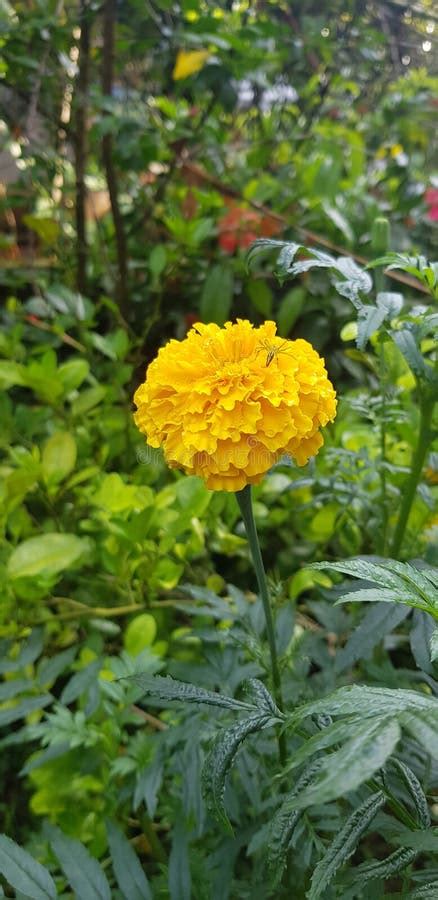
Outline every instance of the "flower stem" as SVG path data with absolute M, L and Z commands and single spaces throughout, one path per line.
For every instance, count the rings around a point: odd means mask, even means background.
M 266 577 L 254 518 L 251 493 L 251 486 L 247 485 L 243 490 L 236 492 L 236 497 L 243 519 L 250 549 L 264 611 L 267 635 L 270 653 L 273 690 L 276 703 L 279 709 L 283 711 L 281 680 L 279 668 L 272 611 L 270 603 Z M 280 733 L 278 737 L 280 761 L 283 766 L 286 761 L 286 746 L 284 734 Z
M 420 426 L 417 446 L 413 455 L 410 472 L 405 488 L 391 547 L 391 556 L 397 558 L 402 545 L 411 510 L 415 497 L 427 452 L 432 438 L 431 423 L 435 399 L 430 397 L 420 399 Z

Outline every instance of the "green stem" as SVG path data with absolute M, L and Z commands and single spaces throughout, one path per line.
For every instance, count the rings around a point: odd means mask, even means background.
M 382 399 L 380 429 L 380 477 L 381 499 L 382 529 L 382 544 L 383 556 L 387 556 L 388 507 L 387 502 L 386 452 L 386 440 L 387 424 L 386 420 L 387 414 L 387 396 L 386 373 L 386 367 L 384 353 L 384 346 L 382 342 L 380 349 L 380 371 L 381 393 Z
M 270 653 L 273 688 L 275 700 L 279 709 L 283 712 L 283 706 L 281 681 L 276 644 L 273 619 L 264 567 L 254 518 L 250 485 L 247 485 L 243 490 L 236 492 L 236 497 L 243 519 L 253 562 L 260 594 L 262 600 L 265 618 L 267 635 Z M 281 732 L 278 737 L 280 761 L 283 766 L 286 761 L 286 750 L 285 735 Z
M 428 449 L 432 438 L 431 427 L 432 416 L 435 403 L 435 399 L 430 397 L 420 399 L 420 426 L 417 446 L 413 455 L 410 473 L 404 488 L 403 498 L 391 546 L 391 556 L 397 558 L 400 551 L 420 478 Z

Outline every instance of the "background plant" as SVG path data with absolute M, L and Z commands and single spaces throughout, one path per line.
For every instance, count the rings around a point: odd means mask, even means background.
M 434 10 L 427 4 L 331 3 L 325 13 L 310 4 L 96 4 L 6 4 L 2 10 L 0 198 L 1 358 L 1 665 L 0 705 L 3 838 L 0 859 L 5 896 L 225 898 L 268 897 L 432 897 L 436 896 L 436 469 L 436 267 L 433 263 L 436 227 Z M 159 346 L 170 337 L 182 337 L 194 319 L 221 322 L 239 316 L 275 320 L 281 336 L 308 338 L 323 355 L 342 402 L 324 449 L 304 471 L 282 463 L 255 489 L 255 515 L 269 580 L 285 705 L 284 719 L 272 703 L 268 646 L 242 523 L 233 497 L 208 493 L 197 480 L 166 471 L 158 454 L 149 454 L 131 425 L 130 398 Z M 275 733 L 280 724 L 288 744 L 288 765 L 279 768 Z M 419 454 L 420 409 L 428 409 L 422 449 Z M 409 497 L 408 516 L 399 528 L 401 502 Z M 114 39 L 114 71 L 103 65 Z M 252 248 L 256 239 L 281 242 Z

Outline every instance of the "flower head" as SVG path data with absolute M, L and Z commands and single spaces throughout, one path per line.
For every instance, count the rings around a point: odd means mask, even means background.
M 228 321 L 222 329 L 214 324 L 196 323 L 182 342 L 172 340 L 162 348 L 147 370 L 146 380 L 136 391 L 134 401 L 137 407 L 135 422 L 152 448 L 162 446 L 167 463 L 203 478 L 208 488 L 214 490 L 239 491 L 248 484 L 259 482 L 266 471 L 286 453 L 303 466 L 324 443 L 319 428 L 335 418 L 336 396 L 322 360 L 310 344 L 302 339 L 291 341 L 277 336 L 275 323 L 269 321 L 258 327 L 243 319 L 234 324 Z

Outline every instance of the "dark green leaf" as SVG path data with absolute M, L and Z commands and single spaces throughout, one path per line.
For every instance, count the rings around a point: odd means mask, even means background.
M 98 659 L 92 661 L 89 665 L 74 674 L 68 682 L 62 692 L 60 699 L 61 703 L 67 705 L 74 701 L 90 687 L 97 679 L 99 671 L 102 667 L 102 660 Z
M 79 841 L 67 837 L 58 829 L 50 828 L 50 844 L 68 881 L 76 895 L 83 900 L 111 900 L 111 893 L 109 885 L 103 870 L 98 862 Z
M 339 868 L 344 865 L 355 851 L 361 837 L 367 830 L 369 826 L 386 801 L 383 792 L 378 791 L 361 804 L 350 816 L 327 849 L 323 857 L 319 860 L 312 877 L 310 890 L 307 895 L 310 900 L 317 900 L 322 896 L 334 877 Z
M 162 700 L 190 703 L 204 704 L 239 711 L 251 711 L 255 709 L 253 705 L 238 701 L 233 698 L 209 691 L 195 685 L 177 681 L 169 676 L 165 677 L 159 676 L 151 676 L 146 674 L 131 675 L 129 679 L 137 684 L 145 694 L 157 697 Z
M 311 785 L 303 790 L 296 798 L 295 805 L 297 809 L 328 802 L 356 789 L 382 767 L 395 748 L 400 738 L 400 728 L 396 720 L 369 721 L 356 728 L 354 736 L 338 750 L 324 757 L 319 771 Z
M 381 642 L 385 635 L 392 632 L 409 614 L 409 608 L 401 606 L 389 606 L 385 603 L 377 604 L 367 611 L 359 626 L 355 630 L 345 645 L 337 654 L 335 662 L 336 671 L 341 672 L 353 665 L 357 660 L 369 658 L 374 648 Z
M 401 848 L 397 850 L 385 859 L 368 862 L 357 867 L 355 874 L 355 884 L 362 885 L 370 881 L 380 879 L 384 880 L 404 870 L 415 858 L 418 854 L 417 850 Z
M 293 790 L 285 799 L 275 814 L 269 829 L 269 842 L 268 865 L 271 881 L 275 888 L 281 881 L 286 863 L 287 854 L 295 827 L 302 811 L 295 808 L 294 801 L 296 797 L 313 779 L 320 767 L 320 759 L 311 764 L 299 778 Z
M 30 713 L 44 708 L 53 701 L 53 697 L 49 694 L 45 694 L 26 698 L 21 702 L 14 706 L 6 709 L 0 710 L 0 727 L 3 727 L 21 719 L 26 717 Z
M 214 816 L 221 822 L 228 831 L 232 833 L 232 827 L 225 810 L 223 799 L 225 787 L 225 780 L 241 743 L 251 734 L 260 731 L 272 723 L 272 716 L 264 714 L 261 717 L 259 713 L 243 719 L 230 728 L 222 731 L 216 739 L 210 752 L 205 762 L 202 775 L 204 795 L 209 809 Z
M 173 832 L 172 845 L 169 857 L 168 878 L 170 900 L 191 900 L 192 896 L 192 889 L 189 859 L 189 847 L 187 835 L 187 830 L 181 821 L 178 821 Z
M 422 787 L 414 772 L 402 761 L 397 759 L 393 759 L 390 764 L 396 770 L 407 789 L 416 811 L 419 824 L 423 828 L 429 828 L 431 821 L 427 800 Z
M 200 303 L 200 311 L 202 320 L 207 323 L 212 322 L 221 326 L 226 322 L 229 317 L 233 296 L 234 285 L 233 276 L 231 269 L 223 265 L 215 265 L 210 270 L 205 280 Z
M 107 822 L 107 832 L 113 867 L 117 882 L 122 893 L 124 900 L 152 900 L 151 890 L 139 860 L 129 841 L 118 827 L 113 823 Z

